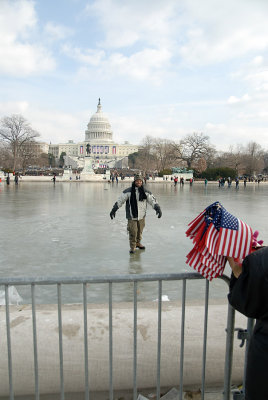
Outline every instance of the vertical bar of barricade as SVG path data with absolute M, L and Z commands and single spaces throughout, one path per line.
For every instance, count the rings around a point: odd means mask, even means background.
M 205 303 L 205 307 L 204 326 L 203 347 L 202 369 L 202 379 L 201 396 L 202 400 L 204 400 L 205 392 L 205 383 L 206 365 L 206 361 L 207 341 L 207 336 L 208 316 L 208 311 L 209 291 L 209 282 L 210 281 L 206 280 Z
M 34 361 L 34 365 L 35 385 L 35 399 L 38 400 L 40 399 L 39 386 L 39 381 L 38 360 L 37 339 L 36 319 L 36 315 L 35 294 L 35 284 L 31 284 L 31 288 L 32 308 L 32 319 L 33 337 L 33 341 Z
M 243 382 L 243 386 L 242 390 L 244 394 L 245 392 L 246 377 L 247 363 L 247 357 L 249 345 L 250 341 L 254 326 L 254 319 L 250 318 L 248 318 L 247 323 L 247 334 L 246 347 L 245 354 L 244 371 Z
M 84 358 L 85 378 L 85 400 L 89 400 L 89 385 L 88 366 L 88 337 L 87 333 L 88 329 L 87 320 L 87 284 L 83 282 L 83 301 L 84 321 Z
M 134 281 L 134 288 L 133 286 L 134 294 L 134 301 L 133 310 L 134 314 L 133 327 L 133 399 L 137 399 L 137 281 Z
M 59 337 L 59 349 L 60 369 L 60 386 L 61 396 L 61 400 L 64 400 L 64 382 L 63 363 L 63 351 L 62 332 L 62 312 L 61 293 L 61 285 L 59 282 L 57 285 L 58 305 L 58 317 Z
M 183 279 L 183 283 L 182 300 L 182 305 L 181 324 L 181 337 L 180 356 L 180 379 L 179 396 L 179 400 L 183 400 L 183 382 L 184 362 L 184 346 L 185 326 L 185 309 L 186 289 L 186 281 L 187 280 Z
M 10 324 L 9 305 L 9 292 L 8 294 L 9 285 L 5 285 L 5 295 L 6 315 L 6 322 L 7 340 L 8 360 L 9 381 L 9 396 L 10 400 L 14 400 L 13 382 L 12 363 L 11 341 L 10 328 Z
M 113 400 L 113 345 L 112 326 L 112 282 L 109 282 L 109 380 L 110 384 L 109 393 L 109 400 Z
M 159 280 L 158 289 L 158 330 L 157 349 L 157 400 L 161 399 L 160 398 L 160 383 L 161 363 L 161 328 L 162 308 L 162 282 L 163 281 Z
M 231 385 L 232 367 L 233 349 L 234 330 L 235 318 L 235 311 L 232 306 L 229 304 L 228 305 L 227 327 L 226 344 L 225 363 L 224 372 L 224 383 L 223 400 L 230 400 L 230 395 L 231 395 L 230 391 Z

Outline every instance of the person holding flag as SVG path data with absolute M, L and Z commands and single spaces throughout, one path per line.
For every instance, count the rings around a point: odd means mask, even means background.
M 266 384 L 268 380 L 268 247 L 257 246 L 254 251 L 243 260 L 242 266 L 235 261 L 233 257 L 228 257 L 228 261 L 232 270 L 232 274 L 230 284 L 230 290 L 228 296 L 229 303 L 239 312 L 250 318 L 256 319 L 256 323 L 250 341 L 247 355 L 246 372 L 246 378 L 244 383 L 245 391 L 245 400 L 264 400 L 268 399 L 268 387 Z
M 268 400 L 268 387 L 266 383 L 268 379 L 268 247 L 263 247 L 263 241 L 257 240 L 258 231 L 252 233 L 251 227 L 229 213 L 218 201 L 209 206 L 190 223 L 186 235 L 193 239 L 194 247 L 187 256 L 187 263 L 206 278 L 210 280 L 223 274 L 227 259 L 232 270 L 228 298 L 230 304 L 239 312 L 250 318 L 256 319 L 255 327 L 249 345 L 247 356 L 245 390 L 245 400 Z

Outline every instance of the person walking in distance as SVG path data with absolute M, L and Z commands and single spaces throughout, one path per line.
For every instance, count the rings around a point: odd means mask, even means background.
M 143 177 L 139 174 L 134 176 L 134 181 L 131 186 L 123 191 L 111 210 L 110 215 L 111 219 L 115 218 L 115 215 L 118 209 L 126 202 L 126 217 L 128 221 L 127 229 L 129 233 L 130 254 L 134 253 L 137 247 L 143 251 L 146 247 L 141 244 L 142 235 L 145 225 L 145 218 L 146 214 L 147 204 L 148 203 L 152 206 L 155 211 L 158 218 L 161 218 L 162 212 L 160 207 L 156 199 L 152 193 L 148 190 L 143 187 Z

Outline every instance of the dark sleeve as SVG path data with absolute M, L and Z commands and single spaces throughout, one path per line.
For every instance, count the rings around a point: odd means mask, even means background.
M 228 297 L 230 304 L 237 310 L 246 316 L 256 319 L 268 319 L 268 248 L 264 248 L 264 249 L 256 251 L 245 258 L 242 265 L 242 272 L 238 279 L 233 276 L 231 277 L 230 286 L 230 291 Z

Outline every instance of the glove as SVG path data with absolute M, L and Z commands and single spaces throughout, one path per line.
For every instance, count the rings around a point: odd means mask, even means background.
M 263 240 L 259 240 L 259 241 L 257 240 L 259 233 L 259 231 L 255 231 L 253 234 L 252 241 L 252 247 L 255 248 L 261 247 L 263 243 Z
M 157 203 L 154 207 L 154 208 L 156 212 L 156 216 L 157 214 L 158 218 L 161 218 L 162 214 L 162 212 L 160 207 Z
M 117 211 L 119 207 L 118 206 L 116 202 L 112 209 L 110 213 L 110 215 L 111 219 L 115 218 L 116 211 Z

